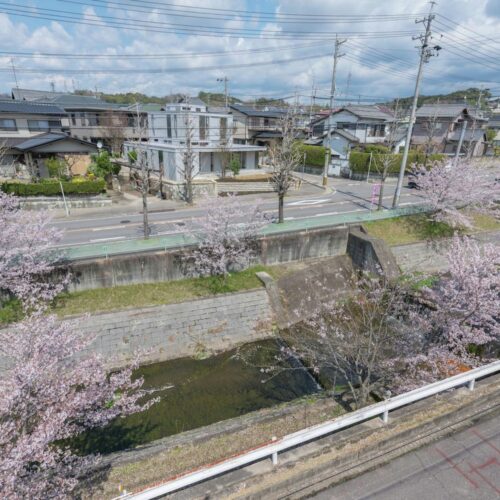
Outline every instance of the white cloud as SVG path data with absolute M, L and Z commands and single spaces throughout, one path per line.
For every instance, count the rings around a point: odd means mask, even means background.
M 18 78 L 23 86 L 48 88 L 49 82 L 54 81 L 59 88 L 72 87 L 71 80 L 76 79 L 78 87 L 97 88 L 107 92 L 138 91 L 159 95 L 178 91 L 196 93 L 200 90 L 222 90 L 216 78 L 228 74 L 231 92 L 241 95 L 291 95 L 296 90 L 309 94 L 313 79 L 320 95 L 327 95 L 330 84 L 333 43 L 319 40 L 311 49 L 293 50 L 287 47 L 316 43 L 299 38 L 271 39 L 275 33 L 296 31 L 321 32 L 366 32 L 403 30 L 417 32 L 423 28 L 421 24 L 415 25 L 413 19 L 367 22 L 332 21 L 330 17 L 313 24 L 300 17 L 298 23 L 284 23 L 289 19 L 279 15 L 273 22 L 256 14 L 247 19 L 241 16 L 221 21 L 213 20 L 214 11 L 198 21 L 199 26 L 237 30 L 258 29 L 262 38 L 213 37 L 135 30 L 119 30 L 46 21 L 35 29 L 28 29 L 28 23 L 0 13 L 0 41 L 4 51 L 34 51 L 100 54 L 176 54 L 216 52 L 286 47 L 273 52 L 264 52 L 157 59 L 143 58 L 118 60 L 111 57 L 82 60 L 15 58 Z M 479 43 L 479 36 L 465 29 L 472 30 L 485 36 L 497 39 L 499 13 L 496 0 L 440 0 L 436 12 L 461 22 L 462 28 L 439 15 L 434 22 L 432 42 L 443 46 L 440 56 L 432 59 L 427 66 L 422 89 L 424 93 L 445 92 L 498 80 L 499 72 L 494 63 L 499 58 L 500 45 Z M 413 93 L 412 76 L 415 72 L 418 56 L 410 35 L 396 38 L 357 38 L 350 34 L 348 43 L 342 47 L 347 56 L 341 59 L 338 69 L 338 90 L 341 98 L 346 91 L 348 76 L 350 72 L 350 94 L 368 96 L 404 96 Z M 261 10 L 323 16 L 349 16 L 421 13 L 429 9 L 427 0 L 357 0 L 336 0 L 334 7 L 323 0 L 285 0 L 262 3 L 271 5 Z M 82 17 L 92 23 L 97 15 L 105 24 L 107 15 L 138 24 L 142 22 L 196 24 L 195 18 L 173 16 L 157 9 L 142 14 L 116 9 L 116 2 L 105 11 L 86 6 L 82 11 Z M 21 68 L 44 68 L 89 70 L 88 74 L 74 76 L 57 73 L 50 75 L 23 74 Z M 236 10 L 252 10 L 253 1 L 212 0 L 209 7 Z M 224 65 L 291 59 L 310 54 L 312 59 L 244 68 L 223 69 Z M 129 69 L 125 75 L 91 73 L 98 68 Z M 0 78 L 4 92 L 14 85 L 11 73 L 1 73 Z M 173 72 L 175 68 L 213 67 L 218 68 L 199 71 Z M 140 72 L 150 68 L 162 68 L 165 73 L 149 74 Z M 175 5 L 195 5 L 190 2 L 176 0 Z M 137 10 L 145 9 L 144 4 L 138 3 Z

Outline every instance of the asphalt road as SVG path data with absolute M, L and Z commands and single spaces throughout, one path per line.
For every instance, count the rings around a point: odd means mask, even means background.
M 317 216 L 367 212 L 374 208 L 371 202 L 373 185 L 362 181 L 330 179 L 330 186 L 336 191 L 327 194 L 322 190 L 313 186 L 287 199 L 285 203 L 285 219 L 289 220 L 313 217 Z M 73 245 L 123 240 L 142 237 L 142 215 L 139 209 L 124 206 L 122 210 L 104 208 L 97 213 L 92 209 L 92 215 L 83 214 L 54 220 L 53 224 L 64 232 L 60 245 Z M 159 236 L 178 233 L 183 231 L 182 227 L 190 220 L 203 214 L 203 210 L 196 208 L 182 208 L 173 210 L 153 212 L 149 215 L 151 234 Z M 277 216 L 277 199 L 273 193 L 262 194 L 260 203 L 262 210 L 272 216 Z M 423 203 L 418 191 L 403 187 L 400 206 L 402 207 Z M 395 188 L 395 183 L 386 183 L 384 195 L 384 206 L 390 209 Z M 242 198 L 243 203 L 249 202 L 256 197 L 252 195 Z
M 479 421 L 472 427 L 403 456 L 386 465 L 322 492 L 313 497 L 317 500 L 356 500 L 369 499 L 392 500 L 459 500 L 464 499 L 487 500 L 500 498 L 500 420 L 490 417 Z

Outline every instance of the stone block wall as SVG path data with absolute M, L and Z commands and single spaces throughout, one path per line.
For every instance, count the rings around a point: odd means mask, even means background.
M 273 316 L 265 288 L 244 292 L 224 295 L 174 304 L 99 314 L 88 317 L 81 321 L 82 328 L 90 334 L 97 336 L 90 348 L 110 359 L 114 358 L 111 365 L 119 366 L 131 359 L 138 352 L 142 364 L 187 356 L 206 355 L 216 351 L 229 349 L 241 344 L 269 337 L 272 333 Z

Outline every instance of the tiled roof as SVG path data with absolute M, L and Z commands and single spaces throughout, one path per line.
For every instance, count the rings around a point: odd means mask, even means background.
M 65 111 L 61 108 L 52 104 L 24 101 L 18 101 L 10 99 L 11 100 L 4 100 L 0 101 L 0 113 L 18 113 L 29 114 L 52 115 L 66 115 Z
M 286 114 L 286 110 L 258 110 L 246 105 L 232 104 L 230 108 L 248 116 L 259 117 L 281 118 Z
M 350 105 L 339 109 L 337 113 L 345 110 L 361 118 L 377 119 L 384 120 L 391 120 L 394 118 L 392 113 L 386 108 L 382 109 L 375 105 Z
M 43 145 L 67 139 L 81 143 L 84 143 L 95 147 L 97 151 L 97 146 L 89 142 L 80 140 L 63 133 L 59 133 L 49 132 L 50 133 L 41 134 L 28 139 L 14 146 L 14 147 L 20 151 L 28 151 Z
M 433 104 L 425 104 L 418 108 L 416 115 L 418 117 L 426 117 L 447 118 L 455 118 L 464 111 L 470 115 L 479 119 L 483 119 L 481 113 L 477 113 L 475 109 L 467 106 L 467 104 L 463 103 L 449 104 L 451 103 L 437 103 Z
M 69 94 L 60 94 L 62 95 L 47 97 L 43 97 L 36 100 L 36 102 L 51 103 L 61 107 L 66 110 L 75 109 L 94 109 L 98 110 L 119 109 L 123 106 L 113 103 L 109 103 L 91 96 L 84 96 Z
M 464 136 L 464 141 L 472 141 L 470 140 L 478 141 L 484 138 L 485 135 L 485 131 L 481 129 L 474 130 L 474 132 L 466 129 Z M 460 129 L 453 132 L 448 138 L 448 140 L 453 141 L 459 141 L 461 133 Z

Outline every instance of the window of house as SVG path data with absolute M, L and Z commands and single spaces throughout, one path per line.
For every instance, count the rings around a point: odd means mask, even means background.
M 208 117 L 204 116 L 199 116 L 199 139 L 202 140 L 206 140 L 207 136 L 208 122 Z
M 71 124 L 74 126 L 76 126 L 76 115 L 75 113 L 71 113 L 70 115 L 71 119 Z
M 172 137 L 172 123 L 171 116 L 169 113 L 166 118 L 167 122 L 167 137 L 170 138 Z
M 174 114 L 173 117 L 173 125 L 174 133 L 176 138 L 178 137 L 177 120 L 177 114 Z
M 99 125 L 98 114 L 94 113 L 88 113 L 87 116 L 88 125 L 91 126 L 97 126 Z
M 17 129 L 16 120 L 14 119 L 1 119 L 0 122 L 0 130 L 9 131 L 16 131 Z
M 227 133 L 227 118 L 221 118 L 220 121 L 220 139 L 226 139 Z
M 28 120 L 28 127 L 30 131 L 47 130 L 51 129 L 52 128 L 61 128 L 61 120 Z

